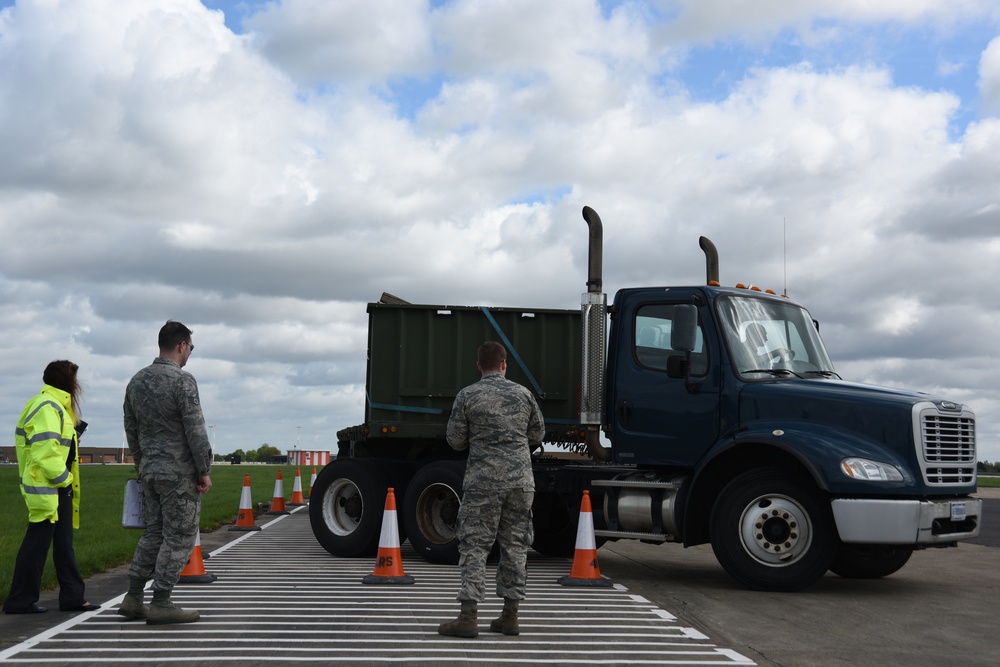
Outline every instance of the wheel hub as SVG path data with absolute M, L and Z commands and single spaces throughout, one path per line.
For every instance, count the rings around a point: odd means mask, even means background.
M 341 536 L 350 535 L 359 525 L 364 509 L 364 505 L 360 490 L 353 482 L 347 479 L 338 479 L 331 484 L 323 500 L 323 519 L 330 531 L 336 535 Z
M 428 486 L 418 497 L 415 510 L 415 517 L 422 535 L 430 542 L 436 544 L 444 544 L 454 539 L 457 527 L 457 518 L 460 502 L 457 492 L 446 484 L 440 483 Z
M 772 566 L 783 566 L 795 561 L 807 550 L 810 542 L 810 535 L 806 512 L 792 499 L 785 496 L 775 495 L 766 495 L 758 498 L 748 505 L 741 516 L 741 537 L 744 548 L 751 556 L 761 563 Z

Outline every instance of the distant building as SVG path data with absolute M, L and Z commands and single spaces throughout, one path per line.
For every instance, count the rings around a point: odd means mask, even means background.
M 79 447 L 79 463 L 84 464 L 134 464 L 134 460 L 129 449 L 100 447 Z M 16 457 L 15 446 L 0 446 L 0 463 L 16 464 Z
M 332 455 L 330 451 L 314 451 L 293 449 L 289 451 L 287 457 L 289 465 L 302 466 L 308 467 L 313 466 L 321 467 L 326 465 L 332 460 Z

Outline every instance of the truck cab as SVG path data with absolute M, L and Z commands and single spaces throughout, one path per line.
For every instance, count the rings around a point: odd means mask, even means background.
M 688 545 L 711 542 L 726 571 L 752 588 L 792 589 L 807 585 L 830 569 L 860 576 L 881 576 L 904 565 L 914 548 L 951 545 L 977 535 L 981 501 L 967 497 L 976 490 L 975 417 L 969 408 L 931 395 L 846 382 L 836 373 L 809 312 L 790 298 L 749 288 L 709 286 L 620 289 L 611 308 L 603 427 L 612 444 L 612 463 L 636 465 L 643 472 L 620 477 L 618 481 L 667 484 L 660 521 L 647 520 L 647 510 L 629 511 L 643 492 L 628 483 L 599 482 L 609 496 L 605 504 L 609 528 L 597 532 L 607 539 L 659 528 L 663 541 L 681 541 Z

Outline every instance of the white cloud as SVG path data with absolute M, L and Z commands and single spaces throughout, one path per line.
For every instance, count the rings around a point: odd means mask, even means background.
M 985 110 L 995 115 L 1000 115 L 1000 36 L 991 42 L 983 53 L 979 65 L 979 86 Z
M 673 40 L 707 42 L 734 37 L 757 41 L 787 28 L 799 30 L 807 40 L 819 44 L 859 25 L 888 22 L 936 24 L 940 28 L 975 17 L 997 17 L 997 7 L 989 0 L 956 0 L 944 3 L 937 0 L 888 0 L 877 2 L 862 0 L 705 0 L 663 0 L 657 3 L 667 15 L 673 17 L 666 32 Z
M 898 336 L 911 330 L 919 324 L 924 310 L 918 299 L 911 297 L 907 298 L 894 297 L 881 304 L 877 304 L 878 310 L 875 316 L 874 331 L 891 336 Z
M 286 0 L 279 3 L 272 3 L 246 21 L 246 26 L 252 31 L 254 40 L 263 53 L 295 77 L 307 81 L 334 81 L 351 84 L 397 76 L 423 75 L 430 71 L 434 48 L 427 24 L 426 3 L 421 0 L 388 0 L 377 2 L 366 0 Z
M 935 85 L 899 87 L 887 67 L 830 51 L 827 62 L 776 67 L 763 59 L 715 102 L 697 101 L 671 75 L 677 51 L 657 44 L 714 40 L 729 34 L 755 39 L 790 25 L 850 31 L 855 23 L 958 24 L 992 12 L 984 3 L 754 3 L 662 5 L 681 9 L 677 20 L 655 19 L 657 5 L 629 1 L 608 12 L 582 0 L 561 3 L 460 1 L 446 4 L 288 1 L 268 4 L 247 20 L 248 36 L 232 35 L 217 14 L 190 0 L 150 0 L 140 3 L 56 1 L 18 5 L 0 14 L 0 255 L 0 360 L 6 373 L 0 421 L 11 421 L 52 357 L 73 357 L 85 373 L 90 442 L 120 442 L 120 395 L 129 376 L 153 357 L 156 329 L 169 317 L 194 327 L 198 350 L 191 364 L 223 450 L 290 443 L 301 424 L 302 446 L 332 447 L 336 430 L 362 421 L 367 302 L 388 291 L 415 302 L 576 308 L 585 285 L 586 235 L 579 209 L 591 204 L 605 220 L 605 286 L 700 283 L 704 271 L 697 235 L 712 237 L 722 254 L 722 281 L 784 287 L 811 308 L 843 374 L 855 379 L 941 392 L 980 408 L 981 434 L 1000 432 L 989 408 L 1000 403 L 991 341 L 997 328 L 1000 231 L 1000 121 L 984 116 L 957 128 L 953 119 L 970 101 Z M 389 89 L 401 78 L 441 81 L 407 116 Z M 998 70 L 995 41 L 980 62 L 984 105 L 992 100 Z M 1000 459 L 997 441 L 984 438 L 985 458 Z M 663 25 L 678 34 L 665 42 Z

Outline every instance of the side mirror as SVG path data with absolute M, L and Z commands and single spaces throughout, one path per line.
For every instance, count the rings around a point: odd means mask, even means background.
M 691 352 L 695 349 L 697 326 L 697 309 L 695 305 L 683 304 L 674 307 L 673 317 L 671 327 L 671 348 L 678 351 Z

